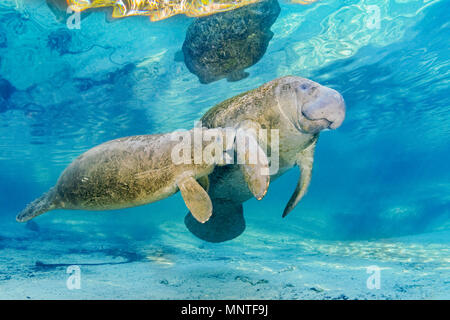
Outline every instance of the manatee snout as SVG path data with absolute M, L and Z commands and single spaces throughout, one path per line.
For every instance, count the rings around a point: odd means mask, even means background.
M 340 93 L 333 89 L 321 86 L 322 87 L 317 88 L 317 98 L 303 105 L 302 109 L 302 113 L 305 118 L 315 124 L 314 126 L 319 131 L 325 129 L 337 129 L 344 121 L 346 110 L 344 99 Z

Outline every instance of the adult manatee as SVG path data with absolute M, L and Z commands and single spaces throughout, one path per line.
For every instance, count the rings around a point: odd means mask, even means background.
M 283 213 L 283 218 L 293 209 L 305 194 L 311 179 L 315 147 L 321 130 L 338 128 L 343 122 L 345 115 L 345 104 L 342 96 L 334 90 L 307 79 L 293 76 L 287 76 L 267 83 L 258 88 L 224 101 L 208 111 L 201 119 L 203 125 L 209 128 L 229 127 L 253 129 L 256 133 L 260 129 L 270 130 L 275 129 L 279 130 L 279 170 L 270 176 L 271 182 L 296 165 L 300 168 L 301 174 L 298 184 Z M 199 224 L 189 213 L 185 218 L 185 223 L 189 230 L 198 237 L 209 242 L 221 242 L 233 239 L 242 233 L 245 228 L 242 203 L 250 199 L 252 194 L 246 184 L 246 180 L 239 165 L 215 167 L 209 178 L 209 187 L 208 192 L 213 204 L 213 212 L 211 217 L 205 224 Z M 267 153 L 275 154 L 271 148 L 271 135 L 267 134 Z

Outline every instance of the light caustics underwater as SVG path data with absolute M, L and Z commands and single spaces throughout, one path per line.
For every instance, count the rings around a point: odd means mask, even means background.
M 450 0 L 191 1 L 160 1 L 2 0 L 0 10 L 0 299 L 450 299 L 450 49 Z M 154 203 L 127 209 L 103 211 L 54 210 L 25 223 L 17 223 L 16 217 L 28 204 L 53 187 L 64 169 L 82 153 L 107 141 L 129 136 L 164 133 L 190 128 L 214 105 L 281 77 L 290 75 L 310 79 L 342 94 L 346 105 L 346 119 L 338 129 L 322 131 L 316 147 L 311 182 L 307 193 L 286 218 L 281 217 L 299 178 L 299 170 L 293 169 L 271 182 L 265 198 L 244 201 L 245 231 L 230 241 L 215 243 L 201 240 L 186 227 L 184 219 L 188 211 L 180 193 Z M 81 289 L 69 290 L 66 284 L 68 267 L 74 265 L 81 269 Z M 371 286 L 367 280 L 374 268 L 380 272 L 379 285 Z
M 183 0 L 159 1 L 160 0 L 128 0 L 124 1 L 118 0 L 67 0 L 67 4 L 72 10 L 80 12 L 89 9 L 110 7 L 113 8 L 112 13 L 112 17 L 119 18 L 137 15 L 149 16 L 152 21 L 158 21 L 179 14 L 184 14 L 191 17 L 199 17 L 236 9 L 247 5 L 259 2 L 259 0 L 189 0 L 191 1 Z M 318 0 L 295 0 L 294 3 L 305 4 L 313 3 Z M 51 1 L 60 1 L 58 0 L 48 0 Z

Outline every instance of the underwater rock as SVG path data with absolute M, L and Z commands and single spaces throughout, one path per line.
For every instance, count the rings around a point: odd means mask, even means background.
M 264 55 L 273 34 L 270 28 L 276 20 L 280 12 L 280 7 L 277 0 L 262 0 L 264 1 L 231 11 L 197 19 L 188 28 L 182 49 L 185 63 L 188 69 L 199 77 L 200 82 L 206 84 L 226 77 L 228 81 L 238 81 L 248 76 L 244 69 L 256 64 Z

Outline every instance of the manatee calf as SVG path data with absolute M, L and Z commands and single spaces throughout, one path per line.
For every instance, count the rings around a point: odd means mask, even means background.
M 196 19 L 188 28 L 182 50 L 182 54 L 177 54 L 176 60 L 182 60 L 179 56 L 183 56 L 187 68 L 199 78 L 200 82 L 206 84 L 226 77 L 228 81 L 236 81 L 246 78 L 249 74 L 243 70 L 258 62 L 263 56 L 274 33 L 270 29 L 280 13 L 280 7 L 277 0 L 264 0 L 235 10 Z
M 343 98 L 338 92 L 310 80 L 292 76 L 287 76 L 267 83 L 258 88 L 225 101 L 210 109 L 201 119 L 203 125 L 209 128 L 224 127 L 237 127 L 269 130 L 274 129 L 279 130 L 279 150 L 271 150 L 271 135 L 267 135 L 267 153 L 278 151 L 278 162 L 279 170 L 270 176 L 270 180 L 274 181 L 292 167 L 296 166 L 300 167 L 301 175 L 296 188 L 283 213 L 283 217 L 290 213 L 305 194 L 311 179 L 315 147 L 321 130 L 338 128 L 344 120 L 346 107 Z M 189 213 L 185 219 L 185 224 L 191 232 L 201 239 L 212 242 L 220 242 L 232 239 L 241 234 L 245 228 L 242 203 L 250 199 L 252 195 L 246 185 L 246 179 L 238 165 L 232 166 L 215 167 L 214 171 L 209 175 L 210 186 L 208 192 L 214 208 L 211 218 L 205 224 L 199 224 Z
M 25 208 L 16 218 L 18 222 L 25 222 L 48 211 L 58 209 L 105 210 L 127 208 L 146 204 L 166 198 L 180 190 L 187 207 L 199 223 L 203 223 L 210 218 L 212 211 L 212 203 L 206 191 L 208 187 L 208 176 L 216 165 L 226 165 L 222 157 L 218 157 L 219 152 L 226 152 L 235 141 L 227 141 L 227 135 L 222 134 L 221 129 L 212 129 L 206 130 L 210 140 L 196 140 L 197 128 L 186 132 L 126 137 L 107 142 L 91 149 L 80 156 L 66 168 L 53 188 Z M 262 198 L 267 191 L 269 175 L 260 175 L 261 169 L 268 165 L 266 160 L 242 166 L 249 187 L 258 199 Z M 179 137 L 186 139 L 185 143 L 179 142 Z M 196 158 L 199 153 L 202 158 L 199 162 Z M 234 134 L 229 140 L 236 139 Z M 188 151 L 182 149 L 188 146 Z

